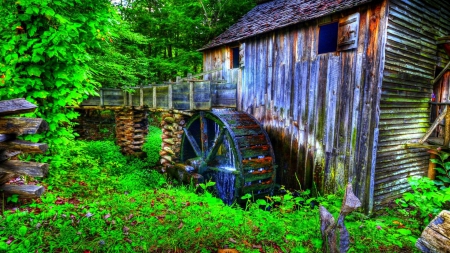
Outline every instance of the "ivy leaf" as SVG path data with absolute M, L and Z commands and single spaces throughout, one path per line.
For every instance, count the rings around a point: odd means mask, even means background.
M 35 76 L 40 77 L 40 76 L 42 72 L 41 68 L 36 66 L 30 66 L 26 68 L 27 72 L 30 76 Z
M 44 12 L 44 14 L 50 17 L 56 16 L 55 15 L 55 14 L 54 10 L 48 7 L 46 8 L 45 8 L 43 12 Z
M 32 26 L 32 27 L 28 29 L 28 33 L 30 37 L 34 36 L 37 30 L 37 26 Z
M 22 235 L 22 237 L 26 235 L 27 231 L 27 227 L 26 226 L 22 226 L 20 227 L 18 232 L 21 237 Z

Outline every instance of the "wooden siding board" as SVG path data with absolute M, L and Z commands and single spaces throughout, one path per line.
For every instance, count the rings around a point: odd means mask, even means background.
M 412 175 L 425 175 L 430 155 L 424 149 L 403 149 L 403 144 L 419 139 L 429 127 L 429 107 L 428 103 L 432 89 L 430 81 L 434 76 L 435 65 L 444 63 L 439 57 L 439 49 L 435 43 L 435 37 L 449 34 L 448 22 L 443 26 L 441 17 L 445 16 L 447 6 L 441 1 L 434 1 L 434 6 L 419 0 L 391 0 L 389 15 L 388 36 L 386 51 L 387 58 L 383 81 L 382 108 L 380 123 L 380 138 L 377 163 L 376 179 L 375 203 L 381 203 L 383 198 L 388 199 L 410 188 L 405 178 Z M 448 59 L 447 55 L 443 55 L 444 59 Z

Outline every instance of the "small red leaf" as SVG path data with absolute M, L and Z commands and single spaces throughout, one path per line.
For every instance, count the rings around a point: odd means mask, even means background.
M 197 227 L 195 230 L 195 233 L 198 233 L 201 229 L 201 227 Z

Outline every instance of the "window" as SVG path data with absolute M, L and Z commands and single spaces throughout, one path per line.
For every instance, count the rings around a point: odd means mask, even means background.
M 358 12 L 353 14 L 339 19 L 339 22 L 330 23 L 325 25 L 319 26 L 319 43 L 318 53 L 320 54 L 332 52 L 348 50 L 357 48 L 358 44 L 359 23 L 360 15 Z
M 319 27 L 319 45 L 318 52 L 319 54 L 337 51 L 338 31 L 339 22 L 335 22 L 329 24 L 323 25 Z
M 239 61 L 240 63 L 239 54 L 239 47 L 234 47 L 230 48 L 230 68 L 239 68 Z

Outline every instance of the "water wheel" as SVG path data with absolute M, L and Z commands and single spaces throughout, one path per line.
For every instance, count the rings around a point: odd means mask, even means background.
M 241 196 L 247 193 L 251 193 L 255 195 L 267 195 L 272 193 L 275 180 L 274 152 L 267 134 L 258 121 L 252 116 L 244 112 L 228 109 L 214 109 L 210 111 L 197 113 L 187 122 L 182 139 L 181 148 L 181 160 L 197 169 L 200 174 L 215 181 L 218 195 L 226 204 L 231 204 Z

